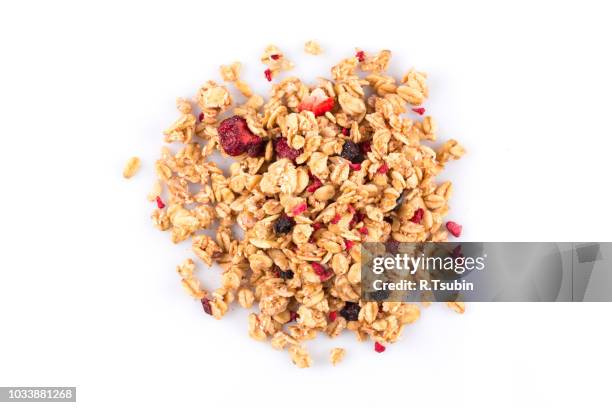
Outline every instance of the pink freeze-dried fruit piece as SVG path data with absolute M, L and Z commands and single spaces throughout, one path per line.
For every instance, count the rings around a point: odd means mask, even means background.
M 321 281 L 325 281 L 331 277 L 332 273 L 331 271 L 326 269 L 319 263 L 315 262 L 311 262 L 311 265 L 314 271 L 319 277 Z
M 298 149 L 294 149 L 290 147 L 288 143 L 286 138 L 280 138 L 276 139 L 275 148 L 276 153 L 279 158 L 287 158 L 293 161 L 294 160 L 303 153 L 303 148 Z
M 355 56 L 359 61 L 360 62 L 364 62 L 365 60 L 365 52 L 361 50 L 360 50 L 356 52 Z
M 272 81 L 272 71 L 270 69 L 266 69 L 264 72 L 264 75 L 265 77 L 269 82 Z
M 156 199 L 156 203 L 158 208 L 161 209 L 165 208 L 165 204 L 162 200 L 161 197 L 157 196 Z
M 386 349 L 386 347 L 380 343 L 379 342 L 375 342 L 374 348 L 377 353 L 381 353 L 385 351 Z
M 321 88 L 316 88 L 307 96 L 302 100 L 298 106 L 298 111 L 302 111 L 307 110 L 313 112 L 315 116 L 320 116 L 333 109 L 335 102 L 333 97 L 328 97 L 325 93 Z
M 336 320 L 337 316 L 337 311 L 333 311 L 329 313 L 329 318 L 330 322 L 334 322 Z
M 238 156 L 246 152 L 250 157 L 255 157 L 261 154 L 265 145 L 264 140 L 252 133 L 249 128 L 245 119 L 236 115 L 222 121 L 217 129 L 221 146 L 226 153 L 231 156 Z
M 413 217 L 409 220 L 412 222 L 416 224 L 418 224 L 421 222 L 424 215 L 424 209 L 420 208 L 418 208 L 414 213 Z
M 447 221 L 446 226 L 447 230 L 454 236 L 459 238 L 462 232 L 462 225 L 459 224 L 453 221 Z
M 411 110 L 420 115 L 423 115 L 425 112 L 426 111 L 425 108 L 421 107 L 416 107 Z

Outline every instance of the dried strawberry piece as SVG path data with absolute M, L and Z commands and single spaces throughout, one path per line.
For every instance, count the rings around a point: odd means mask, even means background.
M 346 136 L 350 135 L 350 129 L 348 128 L 342 128 L 342 134 Z
M 354 171 L 358 171 L 361 170 L 361 163 L 349 163 L 349 167 Z
M 336 224 L 340 221 L 341 217 L 341 214 L 338 213 L 336 214 L 335 215 L 330 222 L 332 223 L 330 224 Z
M 334 322 L 336 320 L 337 316 L 337 311 L 333 311 L 329 313 L 329 318 L 330 322 Z
M 350 222 L 349 226 L 351 229 L 353 228 L 355 224 L 357 224 L 362 221 L 365 217 L 365 214 L 359 213 L 361 212 L 356 212 Z
M 416 108 L 412 108 L 412 112 L 413 111 L 420 115 L 423 115 L 425 112 L 426 111 L 425 108 L 421 107 L 414 107 Z
M 409 220 L 412 222 L 418 224 L 421 222 L 424 215 L 424 209 L 420 208 L 418 208 L 414 213 L 412 218 Z
M 294 160 L 303 153 L 303 149 L 295 149 L 290 147 L 288 143 L 286 138 L 278 138 L 275 142 L 275 149 L 276 153 L 279 158 L 287 158 L 293 161 Z
M 270 55 L 270 57 L 272 60 L 276 60 L 280 59 L 281 56 L 278 54 L 274 54 Z
M 323 225 L 319 222 L 315 222 L 317 223 L 313 223 L 312 226 L 313 230 L 315 231 L 319 230 L 322 226 Z
M 245 119 L 236 115 L 222 121 L 218 127 L 219 141 L 224 151 L 231 156 L 237 156 L 247 152 L 252 158 L 260 155 L 265 144 L 261 138 L 253 134 L 250 130 Z
M 159 209 L 163 209 L 165 206 L 164 202 L 162 201 L 161 197 L 157 196 L 156 198 L 156 202 L 157 206 Z
M 384 163 L 383 164 L 377 171 L 377 173 L 382 174 L 386 174 L 389 170 L 388 164 Z
M 361 50 L 356 52 L 355 56 L 359 61 L 360 62 L 364 62 L 365 60 L 365 52 Z
M 265 77 L 268 81 L 272 81 L 272 71 L 270 69 L 266 69 L 264 72 Z
M 304 212 L 307 208 L 307 204 L 305 203 L 301 203 L 293 208 L 291 212 L 293 216 L 296 216 Z
M 365 226 L 361 227 L 358 231 L 362 234 L 365 235 L 369 234 L 367 233 L 369 232 L 367 227 Z
M 348 252 L 349 251 L 354 247 L 354 242 L 350 240 L 345 240 L 346 251 Z
M 204 312 L 210 315 L 212 315 L 212 310 L 210 302 L 211 301 L 207 298 L 205 297 L 201 299 L 201 303 L 203 307 Z
M 459 224 L 453 221 L 450 221 L 446 223 L 446 227 L 449 232 L 454 236 L 459 238 L 462 232 L 462 225 Z
M 322 184 L 321 180 L 316 177 L 311 175 L 312 181 L 310 185 L 308 186 L 306 190 L 311 193 L 315 192 L 318 188 L 322 186 Z
M 348 204 L 347 209 L 350 214 L 354 214 L 355 212 L 355 211 L 354 207 L 350 204 Z
M 320 116 L 333 109 L 335 105 L 334 97 L 328 97 L 322 89 L 316 88 L 307 96 L 301 101 L 297 108 L 299 112 L 306 110 L 313 112 L 315 116 Z
M 385 351 L 386 349 L 386 347 L 380 343 L 379 342 L 375 342 L 374 349 L 377 353 L 381 353 Z
M 312 262 L 311 265 L 315 273 L 320 277 L 321 281 L 325 281 L 331 277 L 332 273 L 331 271 L 324 268 L 321 264 L 316 262 Z

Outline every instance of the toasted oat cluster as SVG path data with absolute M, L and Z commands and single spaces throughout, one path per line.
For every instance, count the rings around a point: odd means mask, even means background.
M 262 78 L 273 81 L 268 99 L 255 94 L 240 78 L 241 64 L 237 62 L 220 68 L 221 76 L 228 86 L 209 80 L 197 92 L 193 101 L 178 99 L 179 118 L 164 133 L 166 142 L 181 145 L 175 152 L 165 146 L 155 167 L 158 180 L 148 198 L 158 204 L 151 218 L 158 229 L 169 232 L 173 243 L 190 240 L 194 255 L 210 267 L 214 262 L 222 267 L 222 287 L 212 290 L 198 279 L 194 259 L 186 259 L 177 269 L 185 290 L 200 302 L 205 312 L 220 320 L 234 303 L 257 310 L 248 317 L 248 333 L 256 340 L 269 340 L 275 349 L 287 349 L 294 364 L 302 368 L 313 363 L 303 343 L 323 332 L 332 338 L 349 329 L 361 340 L 372 339 L 377 352 L 399 339 L 404 326 L 419 319 L 421 305 L 395 302 L 365 302 L 360 300 L 360 242 L 368 241 L 426 242 L 447 240 L 448 230 L 457 237 L 462 227 L 455 222 L 444 223 L 452 190 L 451 182 L 435 180 L 448 161 L 460 158 L 465 152 L 455 139 L 447 141 L 434 150 L 429 143 L 437 141 L 437 125 L 422 106 L 429 94 L 425 73 L 410 69 L 401 79 L 385 74 L 392 54 L 387 49 L 373 55 L 361 51 L 331 67 L 331 77 L 310 85 L 295 77 L 277 78 L 294 66 L 276 46 L 268 46 L 260 60 L 266 65 Z M 219 154 L 234 159 L 227 173 L 222 170 L 214 159 Z M 345 355 L 344 349 L 332 349 L 330 360 L 335 366 Z M 242 95 L 239 103 L 230 92 L 229 83 Z M 456 302 L 448 306 L 462 314 L 465 306 Z M 309 43 L 309 52 L 318 53 L 317 43 Z

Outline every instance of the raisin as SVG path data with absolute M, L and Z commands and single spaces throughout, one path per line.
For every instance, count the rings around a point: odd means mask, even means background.
M 347 139 L 342 147 L 341 156 L 346 159 L 353 163 L 360 163 L 364 160 L 364 156 L 361 152 L 361 150 L 357 144 Z
M 274 225 L 274 230 L 276 234 L 285 234 L 291 231 L 294 225 L 295 225 L 295 221 L 290 217 L 285 214 L 282 214 L 276 221 Z
M 344 308 L 340 311 L 340 315 L 346 319 L 348 321 L 357 321 L 360 310 L 360 307 L 358 303 L 350 302 L 346 302 L 346 304 Z

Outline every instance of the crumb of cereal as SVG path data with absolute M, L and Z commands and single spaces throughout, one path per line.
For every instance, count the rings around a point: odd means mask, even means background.
M 139 158 L 134 156 L 129 159 L 126 164 L 123 171 L 123 177 L 127 179 L 128 179 L 132 177 L 136 174 L 139 169 L 141 165 L 141 162 Z
M 330 352 L 330 362 L 335 366 L 342 361 L 344 357 L 346 352 L 345 349 L 341 348 L 332 348 Z
M 304 51 L 309 54 L 314 55 L 319 55 L 323 52 L 320 46 L 316 41 L 312 40 L 305 42 L 304 49 Z

